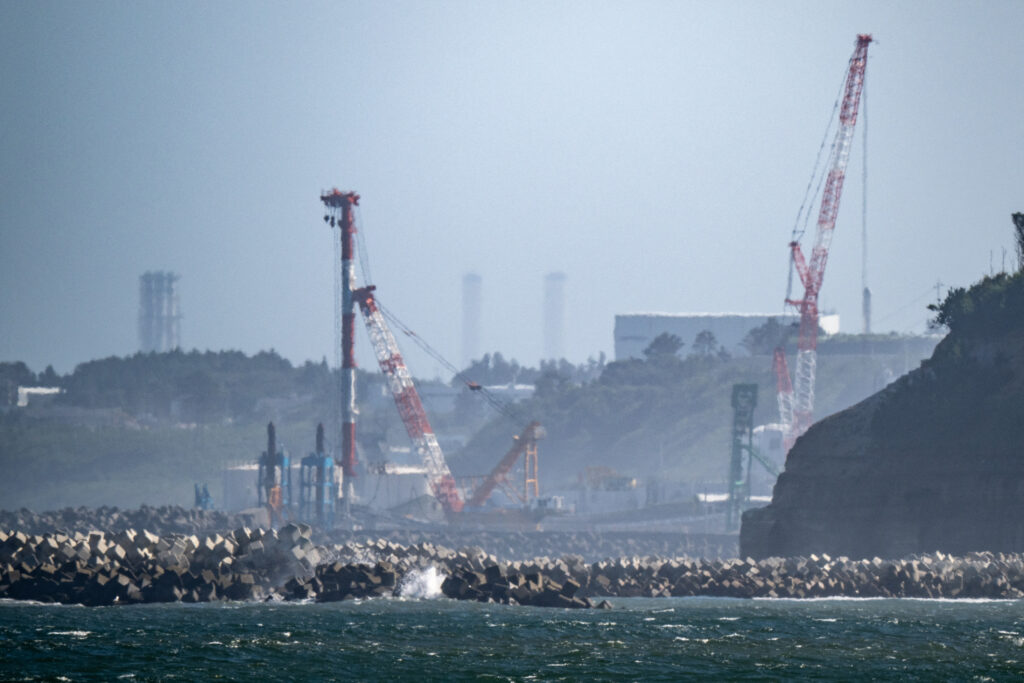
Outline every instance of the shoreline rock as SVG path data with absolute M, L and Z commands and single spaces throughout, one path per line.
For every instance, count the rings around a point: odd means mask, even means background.
M 320 602 L 399 595 L 403 579 L 412 572 L 432 568 L 444 575 L 441 592 L 451 599 L 563 608 L 590 608 L 603 598 L 709 596 L 743 598 L 897 597 L 1024 599 L 1024 554 L 970 553 L 956 557 L 937 552 L 898 559 L 853 559 L 824 556 L 719 559 L 633 555 L 588 562 L 582 555 L 542 556 L 524 560 L 503 560 L 472 545 L 457 550 L 428 542 L 406 545 L 383 539 L 318 546 L 308 525 L 288 524 L 278 530 L 240 527 L 229 533 L 159 535 L 147 530 L 98 531 L 33 535 L 20 531 L 0 531 L 0 598 L 93 605 L 230 600 L 312 600 Z

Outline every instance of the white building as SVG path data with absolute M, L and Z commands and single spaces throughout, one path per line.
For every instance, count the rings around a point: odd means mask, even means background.
M 615 359 L 644 358 L 643 352 L 655 338 L 664 333 L 676 335 L 685 345 L 681 355 L 686 355 L 690 350 L 697 335 L 706 330 L 711 332 L 720 346 L 733 355 L 746 355 L 742 342 L 750 330 L 763 325 L 773 317 L 782 325 L 800 322 L 797 314 L 740 313 L 651 313 L 616 314 L 614 333 Z M 828 334 L 839 333 L 839 314 L 821 315 L 820 326 Z

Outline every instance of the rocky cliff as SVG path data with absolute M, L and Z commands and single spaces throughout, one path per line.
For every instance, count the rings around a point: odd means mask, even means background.
M 968 289 L 955 289 L 936 310 L 936 320 L 951 331 L 922 366 L 853 407 L 820 421 L 797 441 L 776 484 L 771 505 L 744 513 L 740 541 L 741 555 L 755 557 L 821 554 L 893 558 L 919 552 L 1024 551 L 1024 274 L 991 277 Z

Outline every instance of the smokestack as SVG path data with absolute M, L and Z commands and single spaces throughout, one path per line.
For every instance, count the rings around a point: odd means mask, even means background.
M 863 333 L 866 335 L 871 333 L 871 291 L 867 286 L 863 290 L 862 310 L 863 320 Z
M 480 356 L 480 337 L 482 298 L 482 279 L 477 273 L 468 273 L 463 276 L 462 287 L 462 354 L 463 368 L 468 367 L 472 361 Z
M 153 326 L 156 313 L 154 302 L 154 282 L 153 273 L 148 272 L 140 276 L 139 291 L 139 313 L 138 324 L 139 350 L 145 353 L 153 351 L 155 347 L 154 343 Z
M 180 347 L 180 310 L 176 282 L 181 278 L 173 272 L 151 271 L 143 274 L 140 278 L 140 300 L 138 325 L 139 349 L 144 352 L 166 352 Z
M 163 323 L 163 332 L 162 337 L 165 351 L 170 351 L 180 347 L 180 323 L 179 300 L 176 285 L 179 276 L 170 272 L 164 272 L 164 307 L 165 313 Z
M 564 289 L 566 277 L 563 272 L 553 272 L 547 274 L 544 279 L 544 315 L 543 328 L 544 360 L 557 360 L 564 357 L 563 340 L 564 318 Z

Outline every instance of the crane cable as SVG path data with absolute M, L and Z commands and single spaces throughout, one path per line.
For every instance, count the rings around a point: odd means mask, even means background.
M 473 392 L 481 394 L 494 410 L 517 425 L 526 421 L 521 412 L 510 403 L 499 398 L 480 384 L 473 381 L 457 368 L 382 304 L 377 296 L 374 296 L 376 303 L 383 316 L 410 338 L 427 354 L 442 365 Z M 358 227 L 361 223 L 361 215 L 356 208 L 356 245 L 363 281 L 367 284 L 372 282 L 368 255 L 364 237 Z M 340 309 L 340 305 L 335 307 Z
M 808 183 L 791 232 L 791 243 L 799 242 L 806 232 L 811 212 L 810 208 L 818 197 L 827 174 L 820 168 L 823 155 L 835 122 L 842 99 L 846 78 L 846 69 L 844 72 L 830 118 L 826 127 Z M 794 264 L 791 248 L 788 257 L 788 270 L 786 294 L 785 300 L 792 299 L 792 291 Z M 804 223 L 801 226 L 801 217 Z
M 868 289 L 867 278 L 867 196 L 868 168 L 868 128 L 867 105 L 867 81 L 865 77 L 862 89 L 860 113 L 862 120 L 861 130 L 863 147 L 862 154 L 862 254 L 862 293 Z M 865 320 L 866 327 L 870 325 L 869 320 Z
M 515 409 L 507 402 L 503 401 L 481 385 L 469 379 L 451 363 L 389 310 L 380 303 L 379 299 L 375 299 L 378 307 L 387 319 L 409 337 L 425 352 L 435 360 L 441 364 L 458 379 L 474 392 L 480 393 L 497 412 L 514 420 L 518 420 Z
M 360 270 L 364 280 L 367 284 L 372 282 L 372 276 L 370 268 L 367 249 L 365 243 L 365 239 L 362 232 L 358 227 L 362 225 L 361 216 L 361 211 L 357 205 L 353 209 L 355 213 L 354 217 L 356 241 L 356 248 L 359 260 Z
M 422 338 L 400 320 L 375 297 L 376 304 L 382 315 L 401 331 L 410 338 L 425 352 L 443 366 L 472 391 L 481 394 L 488 403 L 500 414 L 518 425 L 523 421 L 523 417 L 517 409 L 510 403 L 499 398 L 480 384 L 466 377 L 464 372 L 459 370 Z

